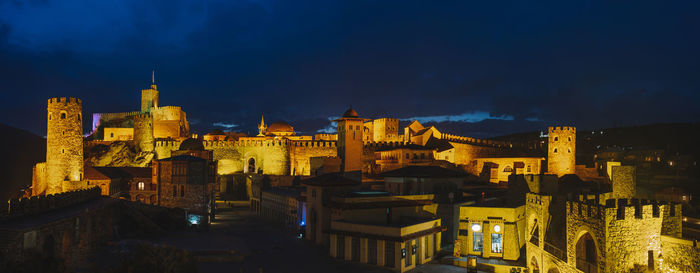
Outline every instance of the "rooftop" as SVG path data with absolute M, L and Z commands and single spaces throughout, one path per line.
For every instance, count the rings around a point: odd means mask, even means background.
M 386 177 L 405 177 L 428 178 L 440 178 L 461 177 L 465 177 L 469 175 L 465 171 L 449 169 L 443 167 L 437 166 L 408 166 L 402 168 L 385 172 L 379 175 Z
M 344 176 L 340 173 L 328 173 L 322 175 L 310 178 L 302 181 L 302 184 L 314 186 L 353 186 L 360 185 L 362 182 L 348 178 Z

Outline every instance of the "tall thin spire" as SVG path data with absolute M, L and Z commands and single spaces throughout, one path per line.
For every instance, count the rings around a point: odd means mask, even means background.
M 154 73 L 155 73 L 153 69 L 152 72 L 152 83 L 155 84 L 155 82 Z
M 266 132 L 267 127 L 264 122 L 264 115 L 261 116 L 261 121 L 258 127 L 259 131 L 258 137 L 259 136 L 264 136 Z

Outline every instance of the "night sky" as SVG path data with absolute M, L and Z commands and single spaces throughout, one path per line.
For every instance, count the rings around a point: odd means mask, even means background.
M 667 122 L 700 122 L 700 1 L 554 1 L 310 1 L 222 0 L 218 1 L 66 0 L 0 0 L 0 122 L 45 136 L 46 100 L 51 97 L 68 96 L 83 98 L 84 114 L 140 110 L 140 90 L 148 87 L 154 68 L 162 105 L 182 105 L 196 134 L 216 128 L 253 133 L 262 113 L 268 122 L 288 121 L 301 133 L 310 134 L 328 127 L 330 117 L 337 117 L 350 105 L 366 118 L 385 117 L 437 122 L 444 131 L 479 137 L 540 130 L 549 125 L 572 125 L 585 129 Z M 86 119 L 86 131 L 91 121 Z

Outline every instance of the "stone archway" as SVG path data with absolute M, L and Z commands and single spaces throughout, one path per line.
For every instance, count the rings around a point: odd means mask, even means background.
M 597 264 L 598 266 L 598 255 L 595 241 L 590 232 L 585 231 L 579 235 L 575 245 L 576 254 L 575 259 L 577 269 L 585 273 L 597 273 L 598 271 Z
M 248 159 L 247 164 L 247 172 L 250 173 L 255 173 L 256 171 L 256 163 L 255 159 L 251 157 L 251 158 Z

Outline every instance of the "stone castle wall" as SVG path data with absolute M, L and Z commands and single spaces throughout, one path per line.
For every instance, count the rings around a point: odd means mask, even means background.
M 46 162 L 37 163 L 33 168 L 32 185 L 32 196 L 42 195 L 46 194 L 48 184 L 46 180 L 47 178 Z
M 577 258 L 576 247 L 579 240 L 585 233 L 589 233 L 593 238 L 596 249 L 598 272 L 628 272 L 636 266 L 647 267 L 649 251 L 653 251 L 655 263 L 654 268 L 658 268 L 658 256 L 661 252 L 661 234 L 664 216 L 662 212 L 668 205 L 657 203 L 650 203 L 645 200 L 634 199 L 632 203 L 628 204 L 627 199 L 607 199 L 605 205 L 596 204 L 593 200 L 581 201 L 567 201 L 567 247 L 568 265 L 576 267 Z
M 663 272 L 697 272 L 700 268 L 700 241 L 696 241 L 667 236 L 661 236 L 661 245 L 663 260 L 658 268 Z
M 333 157 L 337 156 L 337 152 L 336 141 L 293 141 L 291 143 L 289 155 L 290 155 L 291 173 L 293 175 L 303 175 L 307 176 L 311 174 L 311 168 L 310 159 L 313 157 Z
M 81 99 L 61 97 L 48 99 L 47 146 L 46 175 L 47 187 L 46 193 L 50 194 L 63 192 L 64 181 L 79 181 L 83 179 L 83 145 L 82 122 L 82 104 Z

